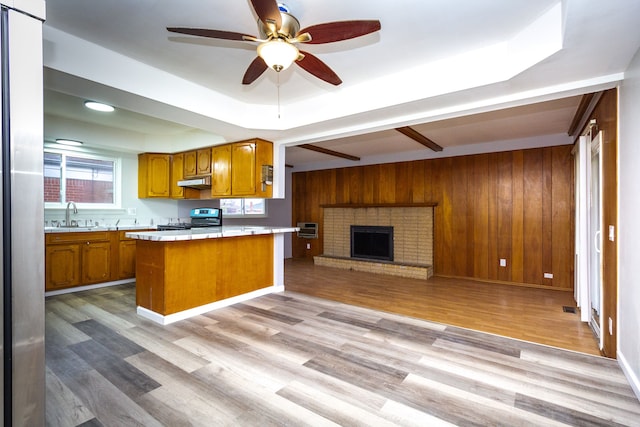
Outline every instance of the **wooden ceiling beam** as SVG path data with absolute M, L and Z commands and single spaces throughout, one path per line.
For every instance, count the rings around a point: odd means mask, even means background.
M 310 144 L 302 144 L 296 146 L 298 147 L 325 154 L 332 156 L 343 158 L 349 160 L 355 161 L 359 161 L 361 157 L 358 157 L 343 153 L 328 149 L 320 147 Z
M 408 126 L 396 128 L 397 131 L 414 140 L 428 148 L 436 152 L 443 151 L 443 148 L 437 144 L 414 129 Z
M 592 100 L 595 94 L 593 93 L 583 94 L 580 103 L 574 115 L 573 119 L 567 132 L 568 136 L 574 136 L 579 131 L 578 127 L 583 119 Z

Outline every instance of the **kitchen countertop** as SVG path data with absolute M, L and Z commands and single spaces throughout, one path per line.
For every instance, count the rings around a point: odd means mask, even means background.
M 174 241 L 180 241 L 232 237 L 247 236 L 265 234 L 273 234 L 295 232 L 300 230 L 296 227 L 282 226 L 268 227 L 270 226 L 224 226 L 220 227 L 195 228 L 188 230 L 151 231 L 143 232 L 127 232 L 125 237 L 142 240 L 161 241 L 161 242 Z
M 80 226 L 74 227 L 44 227 L 44 233 L 56 233 L 79 232 L 106 231 L 119 231 L 142 230 L 147 230 L 155 228 L 155 226 L 133 225 L 123 225 L 119 226 L 100 226 L 84 227 Z

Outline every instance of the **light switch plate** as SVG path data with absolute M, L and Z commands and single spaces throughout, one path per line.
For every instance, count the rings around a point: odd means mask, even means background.
M 611 242 L 615 241 L 615 226 L 611 225 L 609 225 L 609 232 L 608 237 Z
M 499 263 L 500 267 L 506 267 L 506 259 L 500 259 Z

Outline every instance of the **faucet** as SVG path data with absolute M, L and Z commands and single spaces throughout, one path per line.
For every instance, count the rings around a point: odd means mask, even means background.
M 70 227 L 70 207 L 72 204 L 73 208 L 73 213 L 77 215 L 78 211 L 75 202 L 71 201 L 70 200 L 67 204 L 65 215 L 65 226 Z

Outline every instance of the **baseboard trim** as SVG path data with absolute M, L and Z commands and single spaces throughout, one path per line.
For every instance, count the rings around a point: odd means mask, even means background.
M 512 286 L 531 288 L 544 289 L 558 291 L 569 292 L 573 292 L 573 288 L 555 287 L 551 286 L 517 282 L 505 281 L 489 279 L 485 279 L 473 277 L 457 276 L 438 274 L 434 273 L 434 277 L 437 277 L 453 279 L 474 281 L 482 283 L 496 284 Z
M 627 361 L 622 352 L 618 349 L 617 355 L 617 359 L 620 366 L 635 394 L 640 402 L 640 380 Z
M 123 284 L 131 283 L 135 282 L 135 278 L 126 279 L 115 281 L 99 283 L 99 284 L 80 286 L 51 291 L 45 291 L 45 297 L 58 295 L 77 292 L 89 290 L 96 289 L 104 287 L 115 286 Z
M 273 293 L 282 292 L 285 290 L 284 286 L 271 286 L 266 288 L 260 289 L 244 294 L 222 300 L 174 313 L 167 315 L 163 315 L 143 307 L 137 306 L 137 314 L 147 319 L 163 325 L 168 325 L 172 323 L 209 312 L 218 309 L 265 295 Z

